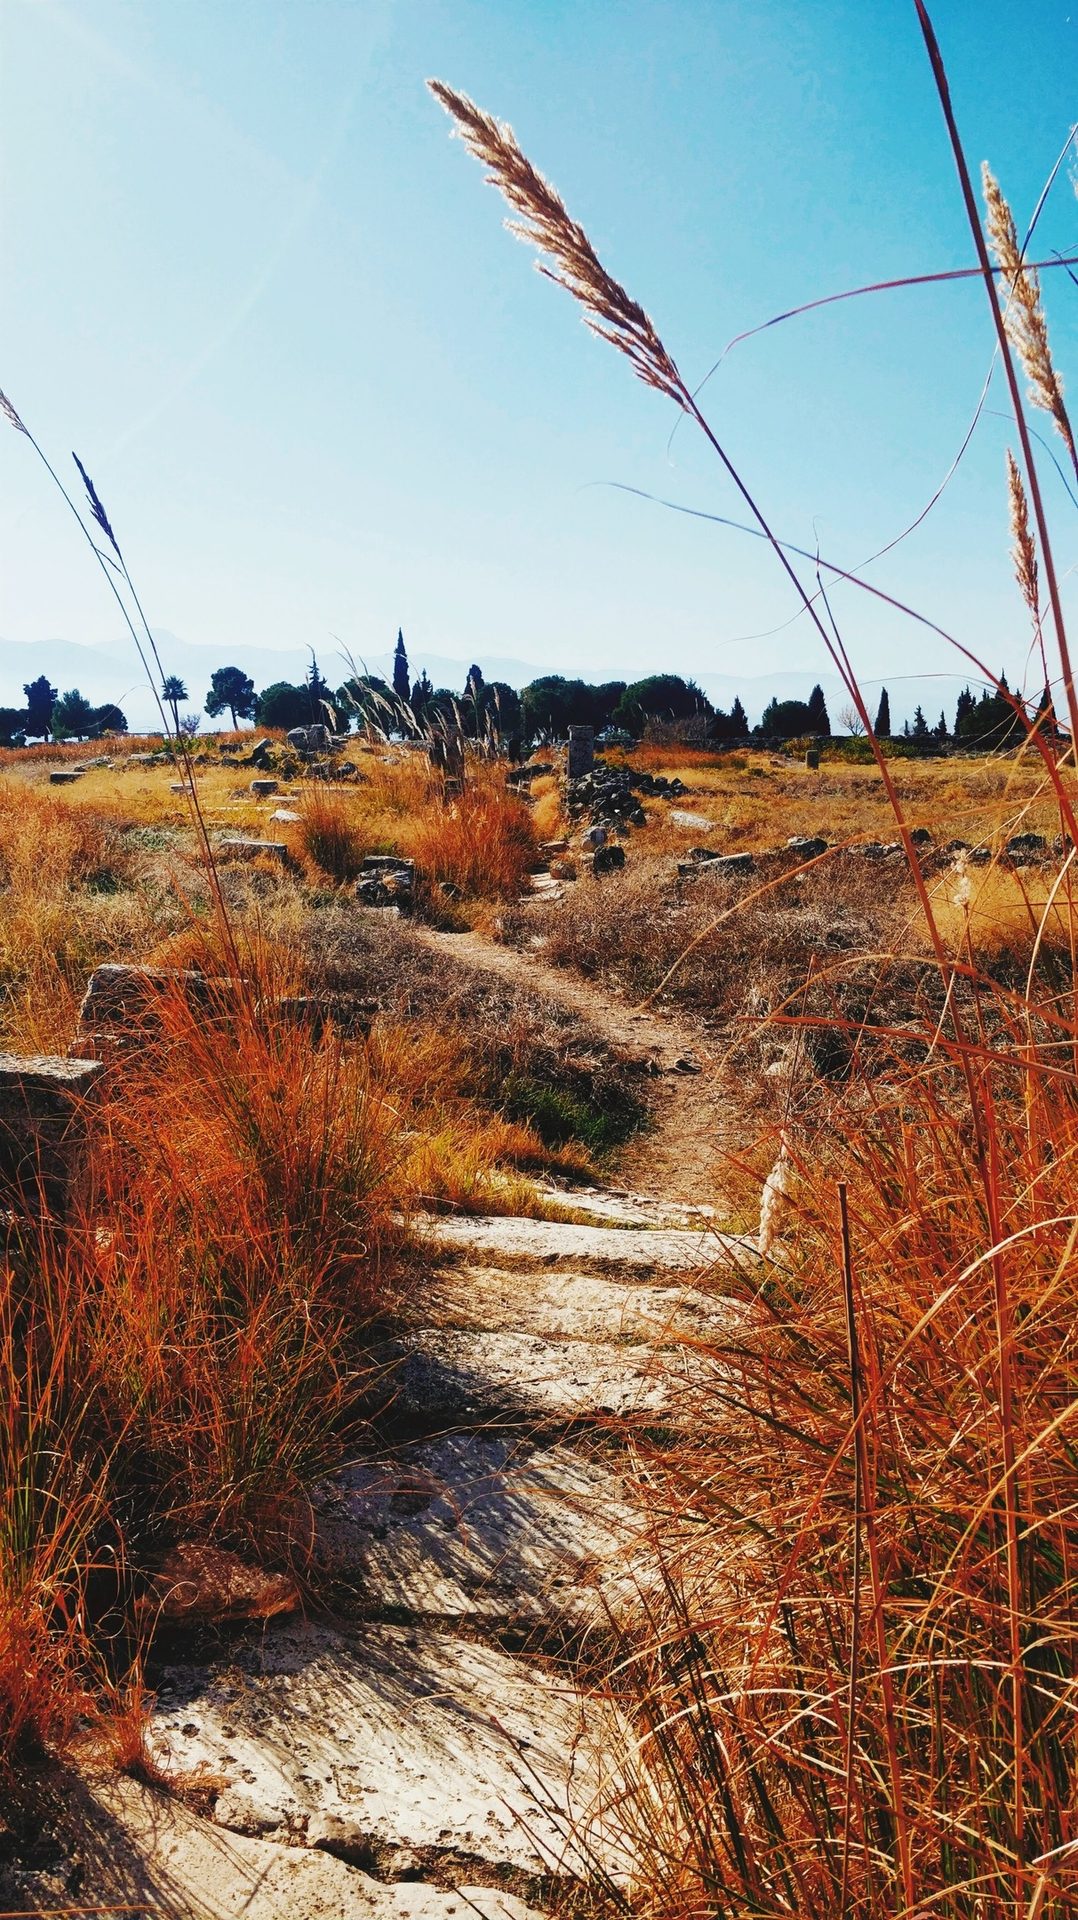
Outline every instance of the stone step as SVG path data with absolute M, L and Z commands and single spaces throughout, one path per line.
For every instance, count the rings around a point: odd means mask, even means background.
M 131 1779 L 66 1781 L 64 1806 L 54 1819 L 43 1809 L 31 1867 L 6 1859 L 0 1866 L 0 1897 L 5 1907 L 22 1912 L 118 1912 L 183 1920 L 473 1920 L 539 1920 L 538 1910 L 501 1887 L 457 1883 L 439 1886 L 419 1879 L 385 1882 L 330 1852 L 230 1832 L 197 1814 L 179 1798 L 167 1796 Z
M 516 1331 L 457 1329 L 441 1325 L 410 1332 L 387 1357 L 396 1362 L 394 1411 L 428 1429 L 475 1426 L 489 1421 L 562 1425 L 588 1419 L 599 1421 L 612 1417 L 689 1417 L 706 1368 L 689 1350 L 664 1351 L 657 1345 L 575 1339 L 549 1340 Z
M 561 1262 L 532 1269 L 464 1260 L 432 1274 L 423 1299 L 443 1325 L 472 1331 L 524 1333 L 553 1341 L 573 1339 L 602 1344 L 641 1342 L 662 1347 L 727 1327 L 741 1311 L 740 1304 L 714 1285 L 660 1284 L 670 1277 L 661 1270 L 630 1269 L 628 1276 L 608 1270 L 578 1271 Z M 713 1278 L 722 1281 L 723 1268 Z
M 527 1218 L 424 1215 L 416 1221 L 417 1230 L 428 1245 L 512 1263 L 553 1264 L 562 1259 L 581 1269 L 609 1268 L 698 1273 L 714 1267 L 756 1264 L 755 1244 L 737 1236 L 695 1229 L 642 1229 L 590 1226 Z
M 161 1670 L 148 1738 L 151 1749 L 166 1767 L 198 1769 L 219 1782 L 210 1817 L 234 1833 L 331 1852 L 389 1880 L 495 1881 L 521 1892 L 579 1873 L 584 1861 L 576 1835 L 589 1827 L 612 1872 L 625 1864 L 625 1848 L 607 1814 L 597 1812 L 601 1786 L 611 1781 L 625 1730 L 612 1709 L 541 1668 L 486 1645 L 432 1628 L 371 1625 L 342 1630 L 309 1623 L 272 1626 L 238 1645 L 230 1662 L 213 1670 L 179 1664 Z
M 504 1635 L 543 1630 L 579 1633 L 612 1616 L 626 1618 L 651 1562 L 642 1549 L 643 1517 L 631 1502 L 622 1476 L 609 1458 L 560 1445 L 541 1447 L 513 1436 L 480 1431 L 443 1436 L 405 1447 L 378 1461 L 356 1463 L 323 1482 L 313 1495 L 316 1563 L 337 1608 L 353 1616 L 426 1619 Z

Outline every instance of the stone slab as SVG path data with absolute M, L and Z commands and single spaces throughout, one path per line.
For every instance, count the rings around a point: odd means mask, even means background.
M 684 809 L 674 808 L 669 815 L 670 823 L 680 828 L 701 833 L 709 833 L 715 829 L 717 823 L 702 814 Z
M 720 1263 L 732 1265 L 754 1256 L 751 1242 L 711 1231 L 632 1229 L 578 1225 L 518 1217 L 475 1217 L 426 1215 L 417 1224 L 422 1237 L 431 1245 L 484 1257 L 543 1264 L 565 1259 L 578 1268 L 612 1267 L 695 1273 Z
M 685 1285 L 663 1286 L 637 1278 L 633 1284 L 601 1273 L 571 1270 L 561 1263 L 541 1268 L 524 1279 L 519 1269 L 467 1262 L 434 1279 L 427 1297 L 439 1320 L 461 1329 L 520 1332 L 546 1339 L 577 1339 L 593 1343 L 632 1342 L 665 1345 L 728 1328 L 741 1305 L 722 1294 Z
M 358 1462 L 327 1479 L 313 1494 L 316 1559 L 341 1607 L 352 1613 L 526 1630 L 553 1625 L 586 1630 L 607 1613 L 622 1614 L 632 1605 L 643 1571 L 634 1549 L 645 1523 L 629 1499 L 624 1481 L 609 1460 L 561 1445 L 538 1447 L 505 1434 L 477 1432 L 450 1435 L 403 1448 L 378 1462 Z
M 101 1913 L 118 1909 L 163 1920 L 473 1920 L 537 1920 L 537 1911 L 508 1890 L 483 1886 L 436 1886 L 423 1879 L 386 1883 L 328 1852 L 230 1832 L 199 1816 L 180 1800 L 131 1780 L 85 1780 L 71 1781 L 61 1817 L 47 1821 L 45 1845 L 51 1864 L 20 1868 L 17 1855 L 0 1865 L 0 1898 L 10 1911 Z
M 429 1426 L 473 1425 L 489 1420 L 559 1425 L 580 1420 L 668 1414 L 702 1374 L 688 1353 L 664 1351 L 654 1345 L 570 1339 L 550 1340 L 520 1332 L 437 1327 L 413 1331 L 400 1344 L 396 1404 L 399 1410 Z
M 457 1879 L 570 1874 L 578 1861 L 568 1828 L 591 1814 L 600 1790 L 600 1754 L 615 1751 L 622 1731 L 611 1710 L 542 1668 L 471 1640 L 425 1627 L 363 1626 L 344 1631 L 306 1623 L 272 1628 L 238 1648 L 231 1663 L 213 1670 L 175 1665 L 162 1672 L 148 1740 L 163 1764 L 186 1770 L 201 1767 L 225 1782 L 213 1802 L 212 1819 L 232 1832 L 331 1851 L 390 1879 L 431 1878 L 448 1867 Z

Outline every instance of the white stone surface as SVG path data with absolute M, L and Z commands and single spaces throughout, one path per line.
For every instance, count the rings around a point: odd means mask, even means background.
M 360 1626 L 346 1632 L 309 1624 L 275 1627 L 246 1642 L 230 1664 L 213 1671 L 169 1668 L 150 1727 L 150 1744 L 172 1768 L 204 1767 L 227 1783 L 215 1799 L 213 1819 L 234 1832 L 340 1852 L 387 1878 L 422 1877 L 448 1860 L 457 1875 L 565 1873 L 578 1860 L 568 1829 L 587 1818 L 600 1790 L 603 1752 L 617 1751 L 619 1730 L 610 1710 L 547 1671 L 489 1646 L 421 1626 Z
M 361 1462 L 334 1475 L 315 1491 L 316 1557 L 344 1609 L 377 1614 L 405 1612 L 432 1620 L 532 1629 L 547 1625 L 589 1626 L 610 1612 L 621 1614 L 632 1605 L 641 1571 L 635 1547 L 643 1523 L 613 1466 L 590 1450 L 535 1446 L 508 1435 L 479 1432 L 449 1435 L 405 1448 L 380 1462 Z
M 577 1265 L 697 1272 L 722 1262 L 729 1265 L 755 1256 L 750 1242 L 712 1231 L 664 1229 L 624 1229 L 513 1217 L 476 1217 L 426 1215 L 416 1223 L 423 1239 L 436 1246 L 513 1260 L 533 1260 L 538 1264 L 567 1260 Z

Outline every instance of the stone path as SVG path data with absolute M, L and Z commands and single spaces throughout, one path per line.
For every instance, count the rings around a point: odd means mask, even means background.
M 710 1229 L 703 1208 L 675 1205 L 661 1192 L 650 1201 L 618 1192 L 593 1195 L 597 1224 L 431 1217 L 423 1221 L 404 1328 L 386 1354 L 394 1387 L 381 1455 L 345 1466 L 315 1491 L 312 1521 L 321 1617 L 276 1619 L 205 1648 L 181 1641 L 156 1657 L 149 1749 L 178 1792 L 84 1775 L 47 1823 L 52 1864 L 13 1887 L 0 1868 L 0 1906 L 106 1903 L 176 1920 L 360 1920 L 360 1916 L 523 1920 L 549 1911 L 597 1860 L 617 1880 L 631 1873 L 630 1849 L 616 1817 L 620 1761 L 631 1747 L 630 1731 L 592 1683 L 613 1624 L 631 1618 L 654 1573 L 647 1524 L 634 1499 L 625 1449 L 625 1421 L 693 1421 L 701 1373 L 690 1339 L 731 1319 L 730 1275 L 756 1258 L 748 1244 Z M 633 1038 L 671 1053 L 684 1042 L 650 1017 Z

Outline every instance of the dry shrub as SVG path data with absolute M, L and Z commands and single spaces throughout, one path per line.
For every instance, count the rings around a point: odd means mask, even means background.
M 647 1630 L 625 1649 L 618 1684 L 641 1732 L 630 1811 L 648 1862 L 633 1910 L 648 1914 L 796 1913 L 812 1920 L 900 1911 L 987 1916 L 1074 1912 L 1078 1904 L 1071 1854 L 1078 1759 L 1074 1434 L 1078 1307 L 1074 1254 L 1078 1117 L 1070 1066 L 1057 1056 L 1058 1025 L 1032 1051 L 1026 1015 L 982 983 L 982 1021 L 965 1042 L 944 1028 L 931 1067 L 884 1085 L 802 1163 L 780 1242 L 755 1282 L 733 1284 L 744 1305 L 725 1335 L 695 1349 L 704 1382 L 686 1435 L 649 1459 L 648 1490 L 664 1580 Z M 850 1188 L 852 1289 L 846 1302 L 837 1179 Z
M 302 856 L 321 874 L 338 883 L 353 881 L 360 872 L 365 855 L 371 850 L 369 840 L 359 817 L 354 799 L 319 783 L 304 795 L 299 825 L 293 830 L 293 838 Z
M 142 905 L 131 889 L 132 861 L 118 828 L 92 811 L 74 810 L 50 795 L 21 786 L 0 786 L 0 991 L 7 1003 L 0 1020 L 9 1033 L 42 1050 L 67 1041 L 84 971 L 128 948 L 143 919 Z
M 420 868 L 432 881 L 449 883 L 470 898 L 503 900 L 518 896 L 537 860 L 537 838 L 531 815 L 525 804 L 505 788 L 504 782 L 490 779 L 468 785 L 458 800 L 429 811 L 410 829 L 406 845 Z
M 152 996 L 140 1044 L 106 1070 L 82 1179 L 65 1227 L 9 1242 L 0 1279 L 0 1774 L 33 1747 L 63 1745 L 106 1663 L 101 1607 L 128 1610 L 131 1591 L 124 1564 L 183 1535 L 242 1545 L 257 1556 L 286 1556 L 302 1541 L 304 1490 L 341 1450 L 376 1382 L 367 1353 L 370 1323 L 385 1307 L 406 1190 L 398 1177 L 401 1121 L 360 1044 L 252 1019 L 251 1001 L 279 983 L 273 975 L 251 983 L 245 995 L 210 983 L 195 1006 L 171 986 Z

